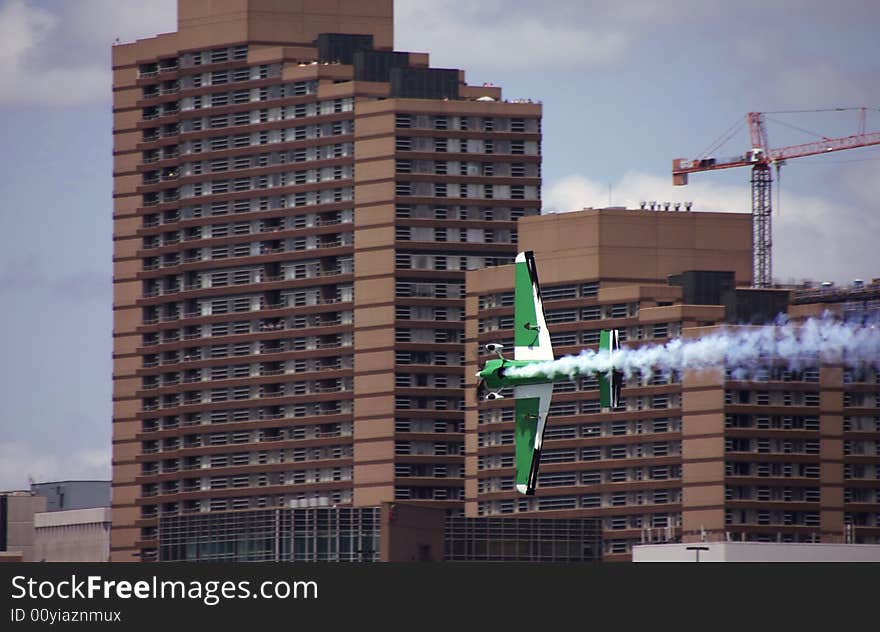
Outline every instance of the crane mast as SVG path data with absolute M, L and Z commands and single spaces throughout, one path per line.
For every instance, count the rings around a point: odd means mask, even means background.
M 864 108 L 862 108 L 862 118 L 858 134 L 836 138 L 823 138 L 819 141 L 770 149 L 763 113 L 751 112 L 746 115 L 750 134 L 751 148 L 743 154 L 725 159 L 710 157 L 694 159 L 674 158 L 672 172 L 674 185 L 687 185 L 689 174 L 694 173 L 748 166 L 752 167 L 751 184 L 751 193 L 753 224 L 753 286 L 759 288 L 772 287 L 772 166 L 776 165 L 777 169 L 789 159 L 821 154 L 880 144 L 880 132 L 864 132 Z

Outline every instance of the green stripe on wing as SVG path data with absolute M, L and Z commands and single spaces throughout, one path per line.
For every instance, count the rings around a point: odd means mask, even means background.
M 535 445 L 539 421 L 539 412 L 540 398 L 533 397 L 515 399 L 515 442 L 516 464 L 516 485 L 519 493 L 530 493 L 534 487 L 533 467 L 537 467 L 535 456 Z
M 515 347 L 530 347 L 538 344 L 538 338 L 539 334 L 537 329 L 526 328 L 526 324 L 533 328 L 538 322 L 535 301 L 535 291 L 527 262 L 523 261 L 515 264 L 515 312 L 514 343 Z

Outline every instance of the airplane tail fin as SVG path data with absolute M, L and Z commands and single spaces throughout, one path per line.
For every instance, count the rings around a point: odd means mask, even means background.
M 599 376 L 600 403 L 601 409 L 613 410 L 618 407 L 620 399 L 620 395 L 623 382 L 623 373 L 616 370 L 611 370 L 607 374 Z M 606 350 L 612 352 L 620 348 L 618 330 L 602 330 L 600 333 L 600 338 L 599 351 Z

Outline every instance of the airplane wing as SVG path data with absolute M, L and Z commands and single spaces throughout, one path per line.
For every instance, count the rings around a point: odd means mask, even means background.
M 532 251 L 518 253 L 515 262 L 514 360 L 553 360 L 554 358 L 549 332 L 546 325 L 534 256 Z
M 607 409 L 613 410 L 618 407 L 623 379 L 623 373 L 615 370 L 610 372 L 610 374 L 598 374 L 600 397 L 600 408 Z M 599 351 L 605 350 L 612 351 L 620 348 L 618 330 L 601 330 L 600 335 Z
M 553 383 L 540 384 L 519 386 L 514 387 L 515 407 L 515 426 L 516 488 L 519 493 L 533 496 L 536 485 L 544 432 L 552 395 Z

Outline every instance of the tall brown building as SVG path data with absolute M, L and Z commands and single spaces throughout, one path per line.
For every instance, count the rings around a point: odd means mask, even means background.
M 685 398 L 683 452 L 685 460 L 683 525 L 685 539 L 732 539 L 880 543 L 880 373 L 874 369 L 818 364 L 796 371 L 769 365 L 756 380 L 746 381 L 721 371 L 688 374 L 684 380 Z M 829 312 L 836 318 L 853 321 L 880 318 L 880 279 L 868 285 L 858 280 L 852 287 L 793 290 L 787 314 L 795 321 Z M 696 329 L 690 335 L 706 333 Z
M 601 412 L 597 381 L 591 377 L 556 383 L 545 434 L 536 496 L 524 497 L 513 492 L 513 399 L 477 403 L 470 388 L 466 421 L 466 511 L 469 516 L 539 514 L 557 517 L 602 517 L 605 559 L 628 559 L 631 544 L 651 533 L 656 537 L 673 537 L 681 531 L 682 389 L 681 376 L 635 376 L 626 383 L 618 411 Z M 518 223 L 522 249 L 535 251 L 548 327 L 556 356 L 578 353 L 582 348 L 598 348 L 600 329 L 619 328 L 621 343 L 631 346 L 649 342 L 664 342 L 681 334 L 684 328 L 724 322 L 724 306 L 684 300 L 689 288 L 670 285 L 668 276 L 688 271 L 729 271 L 728 287 L 751 283 L 751 218 L 748 214 L 638 211 L 621 209 L 599 209 L 529 218 Z M 508 266 L 468 273 L 466 338 L 482 346 L 492 341 L 513 348 L 513 273 Z M 469 355 L 468 380 L 474 382 L 478 355 Z M 485 361 L 481 347 L 479 361 Z
M 463 506 L 464 271 L 511 261 L 516 249 L 516 218 L 537 213 L 540 205 L 540 104 L 503 101 L 499 87 L 467 85 L 460 70 L 430 68 L 426 54 L 393 51 L 393 1 L 178 0 L 178 31 L 114 47 L 114 424 L 112 560 L 156 559 L 159 517 L 270 507 L 369 506 L 400 498 L 453 508 Z
M 469 388 L 466 421 L 466 514 L 473 516 L 592 517 L 602 519 L 604 560 L 628 560 L 633 543 L 710 540 L 877 542 L 880 535 L 880 476 L 876 465 L 880 444 L 880 390 L 877 372 L 818 365 L 797 371 L 770 365 L 747 381 L 722 369 L 669 375 L 635 376 L 626 382 L 618 410 L 601 412 L 596 379 L 556 383 L 545 435 L 536 496 L 526 498 L 514 492 L 513 400 L 477 402 Z M 725 322 L 764 323 L 786 310 L 795 319 L 832 309 L 841 317 L 880 312 L 880 284 L 846 290 L 790 291 L 750 289 L 750 216 L 746 214 L 672 212 L 601 209 L 524 219 L 519 225 L 521 247 L 535 251 L 548 326 L 557 356 L 597 347 L 600 329 L 618 328 L 623 346 L 667 342 L 671 337 L 700 337 Z M 513 272 L 509 266 L 468 273 L 466 337 L 470 345 L 468 382 L 487 356 L 475 346 L 495 341 L 513 347 Z

